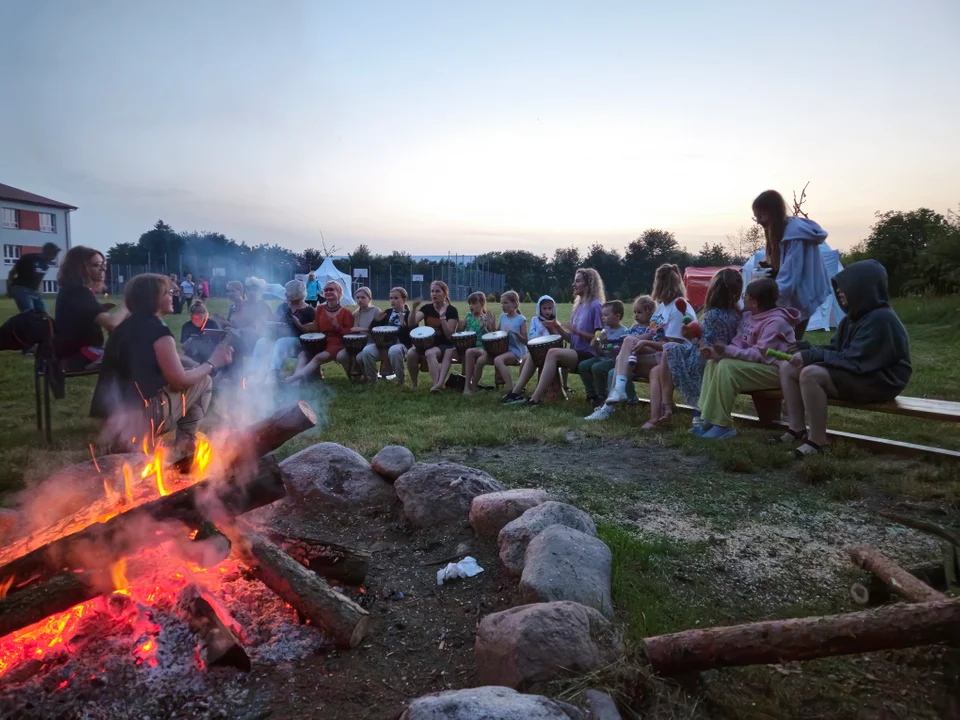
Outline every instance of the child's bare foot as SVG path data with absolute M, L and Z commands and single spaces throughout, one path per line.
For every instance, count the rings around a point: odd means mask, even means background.
M 440 385 L 433 385 L 430 390 L 431 393 L 435 393 L 439 392 L 444 388 Z

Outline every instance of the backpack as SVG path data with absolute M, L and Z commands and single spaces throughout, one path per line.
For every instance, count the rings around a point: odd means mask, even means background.
M 11 350 L 24 351 L 53 338 L 53 320 L 50 316 L 43 312 L 33 310 L 20 313 L 9 318 L 0 328 L 0 350 Z

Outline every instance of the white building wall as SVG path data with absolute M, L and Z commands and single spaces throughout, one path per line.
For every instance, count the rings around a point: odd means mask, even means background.
M 69 248 L 68 241 L 68 211 L 64 209 L 5 200 L 0 200 L 0 208 L 7 208 L 52 214 L 54 216 L 55 232 L 48 232 L 8 228 L 0 225 L 0 251 L 6 246 L 42 247 L 46 242 L 53 242 L 62 248 L 58 263 Z M 6 294 L 6 279 L 14 264 L 3 258 L 3 264 L 0 268 L 0 293 Z M 44 286 L 49 290 L 50 286 L 48 281 L 55 283 L 58 270 L 58 266 L 51 266 L 44 278 Z M 1 260 L 4 253 L 0 253 Z

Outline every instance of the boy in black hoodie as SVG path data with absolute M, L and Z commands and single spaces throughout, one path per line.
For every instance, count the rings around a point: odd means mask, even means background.
M 798 458 L 824 450 L 827 444 L 826 431 L 828 397 L 859 404 L 891 401 L 905 389 L 912 372 L 908 334 L 904 326 L 888 303 L 887 273 L 882 265 L 873 259 L 854 263 L 839 273 L 833 280 L 834 290 L 839 303 L 846 313 L 830 343 L 825 346 L 812 346 L 808 343 L 798 343 L 799 351 L 787 362 L 780 363 L 781 386 L 789 418 L 789 429 L 782 441 L 802 440 L 805 431 L 804 412 L 808 416 L 810 425 L 807 440 L 794 452 Z

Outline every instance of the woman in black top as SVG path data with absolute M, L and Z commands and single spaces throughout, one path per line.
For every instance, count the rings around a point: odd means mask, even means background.
M 438 391 L 441 387 L 440 369 L 442 356 L 445 350 L 453 347 L 451 337 L 456 331 L 459 319 L 458 309 L 450 303 L 448 286 L 443 281 L 434 281 L 431 285 L 431 303 L 418 310 L 422 301 L 415 301 L 408 317 L 408 328 L 414 328 L 421 322 L 435 330 L 434 343 L 424 354 L 433 383 L 431 391 Z M 415 346 L 408 352 L 408 367 L 411 377 L 411 387 L 416 388 L 418 384 L 420 357 Z
M 298 279 L 285 283 L 286 302 L 277 307 L 273 320 L 281 329 L 277 331 L 284 334 L 274 337 L 269 335 L 258 340 L 253 353 L 253 365 L 260 372 L 266 372 L 266 382 L 272 382 L 279 380 L 279 373 L 285 360 L 291 357 L 296 357 L 300 349 L 299 337 L 303 332 L 303 326 L 314 322 L 316 310 L 305 302 L 306 290 L 304 283 Z
M 378 376 L 376 365 L 378 358 L 382 367 L 388 365 L 392 368 L 395 379 L 399 385 L 403 385 L 405 376 L 405 367 L 408 349 L 411 345 L 408 321 L 410 310 L 406 305 L 407 293 L 403 287 L 394 287 L 389 294 L 390 308 L 376 315 L 370 325 L 371 330 L 381 326 L 398 327 L 397 342 L 387 349 L 382 350 L 374 344 L 368 344 L 357 357 L 365 376 L 369 380 L 376 380 Z
M 180 457 L 193 457 L 197 428 L 209 405 L 212 389 L 212 373 L 233 361 L 233 349 L 225 344 L 218 345 L 207 360 L 196 368 L 185 371 L 178 354 L 175 339 L 161 317 L 173 312 L 173 289 L 166 275 L 144 274 L 131 279 L 125 290 L 125 304 L 131 315 L 111 334 L 106 346 L 91 413 L 96 417 L 108 419 L 108 430 L 122 437 L 152 432 L 154 441 L 168 431 L 176 429 L 177 450 Z
M 58 273 L 59 292 L 56 300 L 54 350 L 63 371 L 70 372 L 79 371 L 101 360 L 104 343 L 103 330 L 112 331 L 129 315 L 125 307 L 111 314 L 111 306 L 102 305 L 95 295 L 103 290 L 106 267 L 105 259 L 101 251 L 77 245 L 66 253 Z

